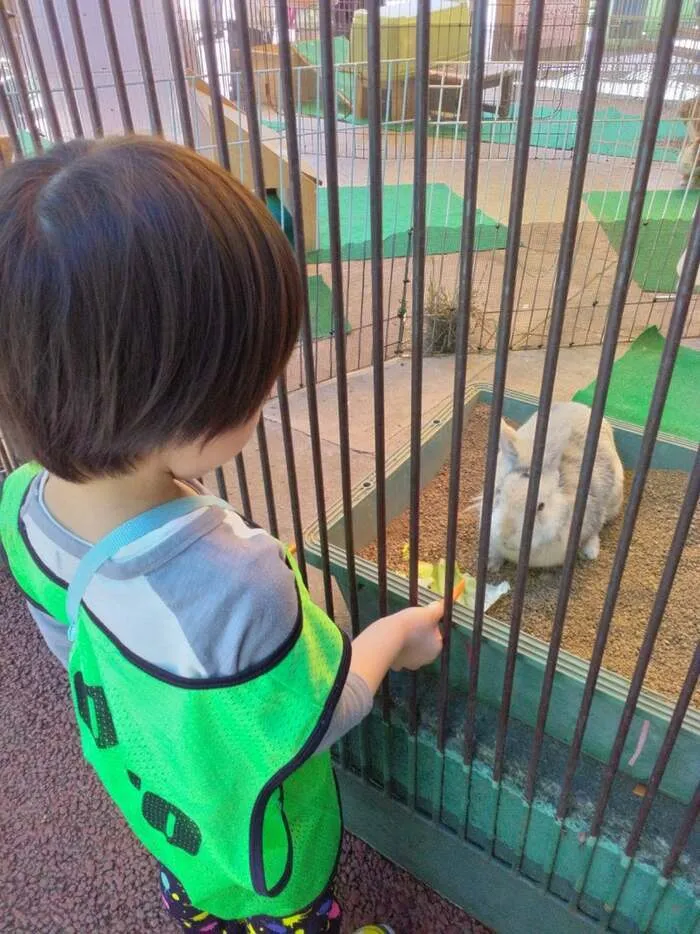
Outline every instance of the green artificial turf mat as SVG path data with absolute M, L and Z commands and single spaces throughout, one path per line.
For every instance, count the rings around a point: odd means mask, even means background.
M 428 184 L 426 188 L 426 251 L 429 255 L 460 252 L 463 200 L 444 184 Z M 370 204 L 370 189 L 364 185 L 339 188 L 339 197 L 342 258 L 354 260 L 368 259 L 371 255 L 369 218 Z M 413 185 L 383 186 L 383 220 L 384 256 L 406 256 L 412 252 Z M 482 251 L 506 248 L 507 226 L 477 210 L 476 249 Z M 329 262 L 331 257 L 329 239 L 327 199 L 327 189 L 319 188 L 318 220 L 319 248 L 309 253 L 309 259 L 319 262 Z
M 644 291 L 670 293 L 676 290 L 678 281 L 677 268 L 678 262 L 688 243 L 691 224 L 700 196 L 700 190 L 673 190 L 648 192 L 645 199 L 632 274 L 635 283 Z M 584 198 L 588 208 L 600 223 L 613 248 L 619 252 L 623 235 L 629 199 L 628 192 L 599 192 L 585 193 Z
M 665 341 L 657 327 L 650 327 L 638 337 L 627 351 L 613 366 L 605 413 L 610 417 L 641 426 L 645 426 Z M 700 406 L 698 402 L 700 390 L 700 352 L 681 346 L 678 353 L 661 422 L 661 431 L 684 438 L 694 442 L 700 442 Z M 574 400 L 591 406 L 595 389 L 595 381 L 574 395 Z
M 312 337 L 320 339 L 327 338 L 334 332 L 331 289 L 320 275 L 308 277 L 308 290 Z M 350 333 L 351 327 L 346 320 L 345 327 L 346 333 Z

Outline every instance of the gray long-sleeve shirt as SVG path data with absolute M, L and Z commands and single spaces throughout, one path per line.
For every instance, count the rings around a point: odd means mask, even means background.
M 293 574 L 286 564 L 280 544 L 265 532 L 248 524 L 232 510 L 209 505 L 172 521 L 118 551 L 89 582 L 83 602 L 123 646 L 143 660 L 173 674 L 191 678 L 227 677 L 264 663 L 292 632 L 300 608 Z M 61 580 L 69 583 L 90 544 L 74 535 L 56 521 L 44 503 L 45 474 L 40 474 L 33 482 L 20 513 L 27 541 L 39 560 Z M 350 671 L 331 722 L 319 749 L 326 749 L 366 716 L 372 705 L 372 695 L 364 679 Z M 70 647 L 66 627 L 31 605 L 29 609 L 51 650 L 66 668 Z

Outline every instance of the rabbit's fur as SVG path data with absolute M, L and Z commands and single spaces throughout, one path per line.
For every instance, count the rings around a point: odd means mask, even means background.
M 590 413 L 588 406 L 569 402 L 553 404 L 549 420 L 529 564 L 533 567 L 555 567 L 563 564 L 570 527 Z M 517 430 L 502 422 L 490 537 L 489 566 L 494 571 L 506 560 L 517 563 L 520 545 L 537 417 L 537 412 Z M 605 524 L 620 513 L 623 497 L 623 467 L 616 449 L 611 425 L 603 420 L 580 540 L 581 553 L 589 559 L 597 558 L 600 546 L 599 533 Z

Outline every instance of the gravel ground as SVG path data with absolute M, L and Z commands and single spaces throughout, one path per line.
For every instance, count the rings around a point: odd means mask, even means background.
M 2 727 L 2 755 L 0 759 L 0 888 L 2 892 L 0 931 L 15 934 L 137 934 L 178 930 L 158 906 L 155 862 L 136 842 L 102 790 L 90 768 L 82 762 L 64 672 L 45 647 L 19 595 L 4 570 L 0 569 L 0 656 L 4 665 L 0 682 L 0 723 Z M 347 837 L 340 869 L 337 894 L 345 909 L 346 932 L 363 923 L 382 920 L 394 926 L 397 934 L 488 934 L 487 930 L 355 838 Z

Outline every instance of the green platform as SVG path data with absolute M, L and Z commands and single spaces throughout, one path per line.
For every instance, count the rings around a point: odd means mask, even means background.
M 643 427 L 646 422 L 665 342 L 657 327 L 650 327 L 638 337 L 627 351 L 613 366 L 605 413 L 608 417 L 628 422 Z M 661 422 L 661 431 L 700 443 L 700 352 L 680 346 Z M 591 406 L 597 381 L 593 381 L 590 385 L 574 394 L 574 400 Z
M 700 189 L 675 189 L 648 192 L 645 198 L 632 275 L 634 281 L 644 291 L 667 293 L 675 292 L 678 282 L 677 266 L 682 253 L 687 247 L 692 220 L 700 198 Z M 613 248 L 619 252 L 622 240 L 629 201 L 628 192 L 594 191 L 583 195 L 588 208 L 601 225 Z
M 428 184 L 426 190 L 426 254 L 458 253 L 460 249 L 463 205 L 463 200 L 445 184 Z M 365 186 L 349 186 L 339 188 L 339 197 L 342 259 L 368 260 L 371 255 L 369 216 L 370 208 L 370 188 Z M 385 257 L 401 257 L 410 255 L 412 249 L 413 185 L 391 185 L 383 187 L 383 248 Z M 479 210 L 477 214 L 476 250 L 493 250 L 506 248 L 507 227 Z M 309 253 L 309 261 L 327 262 L 331 259 L 326 188 L 319 188 L 318 214 L 319 248 Z

